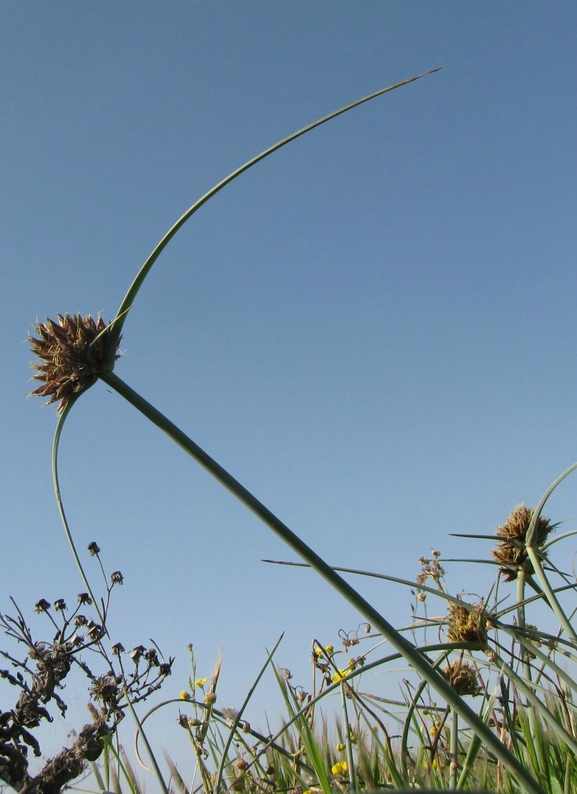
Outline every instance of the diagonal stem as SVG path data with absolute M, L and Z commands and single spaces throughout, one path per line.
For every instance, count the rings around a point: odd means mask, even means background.
M 113 373 L 101 374 L 101 379 L 122 396 L 165 433 L 200 464 L 254 513 L 338 592 L 362 614 L 390 643 L 463 719 L 530 794 L 545 794 L 543 789 L 490 729 L 453 689 L 445 678 L 434 669 L 428 658 L 421 653 L 392 626 L 385 618 L 331 567 L 264 505 L 165 416 Z

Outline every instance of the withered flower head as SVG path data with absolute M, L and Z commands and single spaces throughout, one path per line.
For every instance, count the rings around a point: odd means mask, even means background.
M 504 575 L 505 581 L 516 580 L 519 570 L 522 566 L 532 573 L 534 568 L 529 561 L 525 543 L 528 529 L 535 509 L 522 504 L 515 507 L 504 524 L 497 528 L 496 533 L 499 537 L 496 548 L 492 550 L 493 558 L 503 566 L 499 569 Z M 555 527 L 547 517 L 539 516 L 534 537 L 537 548 L 541 547 L 545 542 L 549 534 Z
M 443 671 L 451 686 L 460 696 L 467 695 L 477 696 L 481 691 L 477 671 L 471 664 L 457 660 L 448 663 Z
M 132 650 L 130 654 L 132 660 L 137 663 L 146 650 L 143 645 L 139 645 Z
M 450 602 L 448 606 L 448 623 L 447 640 L 450 642 L 474 642 L 478 643 L 483 647 L 487 646 L 486 618 L 483 600 L 471 609 L 468 609 L 461 603 Z
M 38 338 L 29 335 L 32 352 L 41 359 L 41 363 L 31 365 L 39 373 L 32 377 L 43 384 L 30 393 L 49 397 L 47 404 L 60 401 L 57 412 L 61 413 L 72 400 L 95 383 L 101 373 L 112 370 L 114 362 L 119 356 L 115 355 L 112 362 L 107 360 L 106 353 L 109 326 L 100 317 L 96 320 L 90 315 L 63 315 L 57 314 L 58 322 L 48 319 L 43 323 L 38 322 L 35 329 L 38 334 Z
M 45 599 L 40 599 L 35 605 L 35 612 L 39 613 L 44 612 L 51 608 L 49 607 L 51 606 L 49 602 Z
M 90 690 L 91 695 L 97 700 L 108 706 L 116 706 L 121 695 L 118 684 L 118 680 L 110 674 L 96 678 Z

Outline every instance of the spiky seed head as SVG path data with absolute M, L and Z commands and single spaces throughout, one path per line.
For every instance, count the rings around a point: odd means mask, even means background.
M 448 606 L 448 623 L 447 640 L 450 642 L 475 642 L 480 644 L 484 649 L 487 645 L 486 618 L 484 604 L 482 600 L 481 602 L 468 609 L 464 604 L 460 603 L 450 602 Z
M 477 696 L 481 691 L 477 670 L 470 664 L 459 660 L 455 660 L 447 664 L 443 671 L 451 686 L 460 696 L 467 695 Z
M 42 362 L 31 366 L 38 372 L 32 379 L 41 381 L 42 385 L 33 390 L 30 394 L 49 397 L 47 404 L 59 401 L 58 412 L 61 413 L 69 403 L 95 383 L 102 372 L 111 371 L 118 354 L 110 361 L 107 356 L 107 342 L 110 324 L 106 324 L 99 315 L 96 320 L 90 315 L 64 315 L 57 314 L 57 322 L 47 318 L 45 323 L 37 322 L 35 330 L 39 337 L 29 336 L 32 351 Z
M 511 581 L 516 579 L 520 568 L 524 567 L 532 574 L 533 567 L 528 558 L 526 547 L 526 537 L 535 508 L 530 508 L 521 503 L 515 507 L 505 522 L 497 528 L 496 533 L 499 537 L 496 548 L 492 550 L 493 558 L 503 566 L 499 569 L 504 576 L 505 581 Z M 540 516 L 537 522 L 535 536 L 535 545 L 539 548 L 544 544 L 549 534 L 555 527 L 547 517 Z

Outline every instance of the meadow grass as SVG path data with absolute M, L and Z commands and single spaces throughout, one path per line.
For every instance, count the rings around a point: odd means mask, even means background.
M 192 654 L 192 674 L 179 699 L 164 701 L 149 712 L 178 709 L 179 722 L 190 738 L 192 759 L 185 775 L 170 756 L 165 757 L 166 788 L 184 794 L 238 791 L 300 794 L 390 790 L 461 790 L 514 794 L 527 788 L 425 680 L 408 672 L 398 681 L 398 698 L 383 697 L 372 673 L 388 671 L 399 680 L 400 653 L 385 653 L 387 646 L 371 625 L 362 622 L 354 631 L 341 632 L 332 645 L 314 641 L 311 648 L 312 684 L 307 690 L 292 680 L 292 674 L 275 663 L 278 645 L 271 651 L 239 711 L 215 708 L 221 665 L 219 660 L 210 679 L 198 680 Z M 412 620 L 402 631 L 413 635 L 416 650 L 425 655 L 458 695 L 469 702 L 477 715 L 547 794 L 568 794 L 577 791 L 575 681 L 574 672 L 577 648 L 562 624 L 557 624 L 555 611 L 534 579 L 534 571 L 523 544 L 537 512 L 519 505 L 493 536 L 493 561 L 501 563 L 487 598 L 473 603 L 449 593 L 439 551 L 421 560 L 421 573 L 409 585 L 412 596 Z M 272 666 L 284 703 L 284 717 L 277 729 L 259 733 L 244 718 L 244 711 L 266 668 Z M 538 560 L 556 598 L 572 601 L 577 584 L 547 559 L 555 525 L 543 518 Z M 115 792 L 144 790 L 121 748 L 106 750 L 107 781 Z M 427 603 L 433 597 L 446 603 L 444 617 L 427 618 Z M 543 629 L 533 624 L 533 613 L 545 602 L 552 618 Z M 101 786 L 108 789 L 101 768 L 98 772 Z M 390 579 L 386 574 L 355 572 Z M 554 539 L 563 540 L 575 533 L 566 533 Z M 433 632 L 438 642 L 425 640 Z M 146 717 L 138 733 L 146 730 Z M 517 535 L 511 543 L 511 527 Z

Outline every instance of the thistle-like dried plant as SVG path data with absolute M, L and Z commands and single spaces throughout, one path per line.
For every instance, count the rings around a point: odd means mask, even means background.
M 41 360 L 41 364 L 32 364 L 33 368 L 39 372 L 32 379 L 41 381 L 42 385 L 32 391 L 31 395 L 48 396 L 47 404 L 59 401 L 58 412 L 62 413 L 65 407 L 96 382 L 100 374 L 111 371 L 118 354 L 110 362 L 106 351 L 110 325 L 105 323 L 100 316 L 95 320 L 91 315 L 83 316 L 79 314 L 62 316 L 57 314 L 58 322 L 48 319 L 43 323 L 38 322 L 35 329 L 39 337 L 29 336 L 32 351 Z
M 515 507 L 505 522 L 495 531 L 499 538 L 496 548 L 492 550 L 493 558 L 503 566 L 499 569 L 504 576 L 505 581 L 512 581 L 516 579 L 520 568 L 525 568 L 529 573 L 533 573 L 533 567 L 528 557 L 526 546 L 526 537 L 535 508 L 528 508 L 523 503 Z M 542 547 L 550 533 L 555 527 L 547 517 L 540 516 L 537 522 L 535 536 L 535 544 L 538 549 Z
M 0 629 L 26 651 L 24 659 L 0 648 L 0 659 L 8 662 L 8 669 L 0 669 L 0 678 L 16 689 L 15 705 L 9 710 L 0 709 L 0 789 L 8 786 L 22 794 L 59 794 L 86 769 L 88 763 L 96 761 L 103 751 L 106 740 L 114 734 L 128 707 L 129 701 L 133 704 L 143 701 L 159 689 L 171 672 L 173 659 L 160 660 L 156 649 L 138 646 L 129 653 L 130 661 L 125 657 L 125 650 L 120 642 L 109 648 L 103 643 L 108 630 L 79 611 L 85 606 L 94 606 L 87 593 L 79 593 L 75 606 L 69 609 L 64 599 L 58 597 L 53 604 L 43 598 L 36 602 L 35 611 L 49 618 L 52 637 L 42 641 L 35 641 L 23 614 L 13 601 L 17 613 L 15 617 L 0 613 Z M 42 755 L 40 743 L 34 732 L 43 723 L 52 723 L 54 718 L 50 712 L 54 704 L 64 718 L 68 707 L 60 694 L 65 688 L 65 681 L 74 670 L 82 672 L 89 682 L 89 709 L 93 721 L 83 726 L 71 744 L 49 760 L 43 760 L 35 774 L 30 770 L 30 751 L 39 759 Z M 106 599 L 102 601 L 105 621 L 113 587 L 122 584 L 121 572 L 115 572 L 106 583 Z M 87 663 L 84 654 L 89 652 L 103 670 L 98 676 Z

